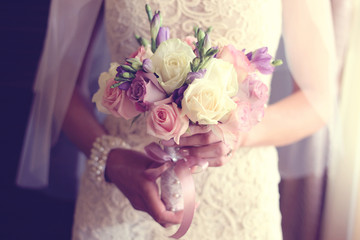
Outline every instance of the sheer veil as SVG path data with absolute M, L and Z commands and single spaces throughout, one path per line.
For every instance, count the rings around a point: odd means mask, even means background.
M 341 147 L 333 147 L 341 145 L 336 143 L 336 113 L 338 93 L 337 78 L 337 65 L 335 42 L 330 1 L 326 0 L 311 1 L 309 0 L 283 0 L 283 37 L 287 63 L 291 74 L 296 84 L 303 92 L 320 119 L 326 123 L 326 127 L 324 128 L 311 138 L 300 142 L 296 147 L 284 149 L 280 149 L 280 154 L 286 155 L 286 159 L 281 159 L 280 171 L 283 178 L 298 178 L 313 174 L 317 176 L 321 176 L 328 163 L 328 159 L 341 152 Z M 311 144 L 311 150 L 308 149 Z
M 24 187 L 39 188 L 46 187 L 48 183 L 50 150 L 53 145 L 57 140 L 60 132 L 62 123 L 74 88 L 78 78 L 102 2 L 102 0 L 53 0 L 51 4 L 45 44 L 39 65 L 35 81 L 34 90 L 34 98 L 26 133 L 17 177 L 17 184 Z

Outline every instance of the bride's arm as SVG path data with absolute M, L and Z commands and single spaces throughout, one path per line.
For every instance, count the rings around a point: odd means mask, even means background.
M 89 158 L 92 145 L 96 138 L 106 134 L 104 128 L 98 123 L 90 109 L 89 105 L 81 95 L 77 87 L 74 92 L 71 98 L 70 102 L 62 127 L 62 129 L 71 141 L 77 145 L 78 149 L 84 153 Z
M 287 60 L 291 73 L 297 84 L 297 90 L 293 94 L 279 102 L 269 106 L 265 113 L 263 121 L 250 131 L 244 143 L 246 146 L 274 145 L 278 146 L 285 145 L 295 142 L 313 133 L 322 126 L 328 124 L 333 112 L 336 99 L 336 63 L 335 46 L 330 1 L 326 0 L 319 0 L 315 1 L 307 0 L 283 0 L 283 35 L 285 46 Z
M 257 124 L 246 136 L 243 143 L 240 145 L 247 146 L 263 146 L 270 145 L 281 146 L 290 144 L 310 135 L 323 126 L 325 123 L 312 106 L 305 95 L 300 89 L 293 93 L 293 94 L 278 102 L 269 106 L 265 111 L 265 115 L 261 123 Z

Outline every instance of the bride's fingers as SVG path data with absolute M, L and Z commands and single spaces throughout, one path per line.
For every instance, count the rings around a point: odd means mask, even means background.
M 158 192 L 155 186 L 152 186 L 152 184 L 145 184 L 144 187 L 144 191 L 145 193 L 143 197 L 144 204 L 146 205 L 148 212 L 153 218 L 155 221 L 164 226 L 170 224 L 179 224 L 181 221 L 183 213 L 182 211 L 175 212 L 169 211 L 166 210 L 165 206 L 161 200 L 159 196 Z
M 216 158 L 221 157 L 229 155 L 228 154 L 231 150 L 231 148 L 222 142 L 217 142 L 212 144 L 203 146 L 195 147 L 185 147 L 180 149 L 179 152 L 183 157 L 189 157 L 205 159 L 210 158 Z
M 183 134 L 180 140 L 180 144 L 183 143 L 184 145 L 187 140 L 185 140 L 183 139 L 190 137 L 190 136 L 199 135 L 195 138 L 199 140 L 199 136 L 203 134 L 212 134 L 210 127 L 206 126 L 190 125 L 189 128 L 185 134 Z M 161 143 L 162 145 L 167 146 L 175 146 L 176 144 L 174 140 L 172 139 L 168 140 L 162 140 Z M 183 140 L 181 140 L 182 138 Z
M 210 131 L 205 133 L 197 134 L 191 136 L 185 137 L 180 138 L 180 142 L 179 142 L 178 146 L 182 147 L 189 146 L 200 146 L 207 145 L 219 142 L 221 141 L 220 137 L 214 134 Z
M 209 162 L 209 167 L 220 167 L 227 163 L 232 158 L 231 154 L 228 156 L 224 156 L 216 158 L 210 158 L 206 160 Z
M 201 134 L 206 133 L 211 131 L 211 128 L 210 127 L 206 125 L 202 126 L 198 125 L 190 125 L 189 128 L 185 134 L 181 136 L 186 137 L 191 136 L 197 134 Z

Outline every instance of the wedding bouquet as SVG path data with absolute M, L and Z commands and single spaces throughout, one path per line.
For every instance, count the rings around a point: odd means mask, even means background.
M 150 31 L 151 39 L 149 44 L 143 37 L 135 36 L 141 46 L 126 60 L 124 64 L 112 63 L 109 71 L 100 75 L 99 80 L 99 89 L 93 98 L 99 111 L 113 115 L 117 117 L 135 121 L 140 114 L 145 114 L 147 133 L 165 141 L 172 139 L 179 144 L 180 137 L 187 133 L 190 125 L 206 125 L 226 143 L 230 145 L 236 138 L 234 132 L 243 131 L 248 131 L 264 117 L 264 109 L 269 97 L 268 88 L 259 78 L 259 74 L 271 74 L 280 61 L 274 61 L 265 47 L 247 53 L 243 50 L 238 50 L 233 45 L 219 46 L 212 46 L 209 35 L 211 28 L 205 31 L 200 28 L 194 27 L 194 36 L 187 36 L 182 39 L 169 37 L 169 28 L 162 26 L 162 19 L 159 11 L 152 12 L 147 4 L 146 10 L 150 25 Z M 168 209 L 179 210 L 183 207 L 181 202 L 177 201 L 179 189 L 173 169 L 164 174 L 164 185 L 171 189 L 162 189 L 162 197 Z M 165 149 L 154 143 L 147 147 L 146 151 L 152 158 L 157 158 L 156 153 L 163 150 L 169 154 L 168 160 L 173 161 L 175 167 L 179 158 L 174 149 Z

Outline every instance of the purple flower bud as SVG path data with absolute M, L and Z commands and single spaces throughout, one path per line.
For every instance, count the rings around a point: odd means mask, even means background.
M 196 79 L 200 79 L 203 78 L 206 72 L 206 69 L 202 69 L 197 72 L 189 72 L 187 76 L 186 81 L 189 85 L 190 84 Z
M 149 73 L 153 73 L 154 71 L 153 65 L 151 59 L 147 59 L 149 58 L 145 59 L 144 58 L 142 67 L 144 71 Z
M 257 49 L 252 55 L 251 60 L 251 64 L 263 74 L 270 74 L 274 71 L 274 67 L 271 63 L 272 57 L 269 53 L 268 55 L 268 48 L 266 47 L 262 47 L 264 48 Z
M 119 89 L 127 91 L 125 90 L 128 90 L 131 84 L 131 82 L 129 81 L 125 82 L 124 82 L 118 86 Z
M 116 70 L 117 72 L 116 77 L 118 77 L 122 76 L 123 73 L 125 73 L 125 70 L 121 68 L 123 67 L 119 66 L 118 66 Z
M 158 47 L 161 43 L 162 42 L 168 40 L 170 36 L 170 31 L 168 27 L 160 27 L 156 40 L 156 44 Z
M 207 51 L 210 47 L 211 49 L 211 42 L 209 37 L 208 34 L 206 34 L 204 40 L 204 45 L 203 46 L 205 51 Z
M 181 107 L 181 102 L 183 98 L 183 95 L 188 86 L 189 85 L 185 84 L 179 88 L 175 90 L 174 91 L 172 95 L 172 99 L 174 103 L 175 102 L 180 109 Z

